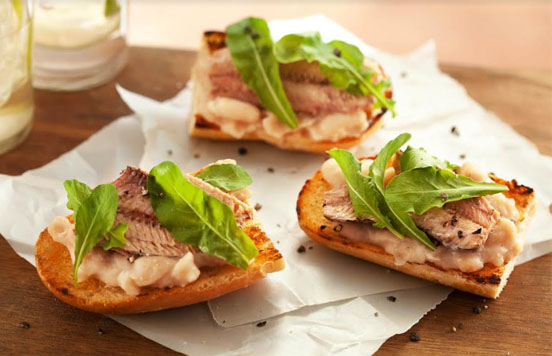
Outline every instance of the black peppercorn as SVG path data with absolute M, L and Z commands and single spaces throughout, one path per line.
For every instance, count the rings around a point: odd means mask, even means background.
M 409 340 L 412 342 L 417 342 L 421 340 L 421 339 L 417 333 L 418 332 L 411 332 L 409 336 Z
M 456 135 L 454 136 L 459 136 L 459 132 L 456 126 L 452 126 L 451 131 L 450 129 L 451 134 Z

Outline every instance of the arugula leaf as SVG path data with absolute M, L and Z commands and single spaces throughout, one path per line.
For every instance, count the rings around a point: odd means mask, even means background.
M 128 229 L 128 223 L 119 223 L 108 232 L 108 241 L 104 244 L 103 249 L 108 250 L 112 248 L 121 247 L 126 244 L 125 234 Z
M 414 148 L 409 145 L 400 157 L 401 171 L 404 172 L 417 168 L 430 167 L 430 166 L 437 167 L 443 169 L 455 170 L 461 167 L 453 164 L 448 161 L 441 161 L 436 157 L 428 154 L 424 148 Z
M 430 249 L 435 250 L 436 248 L 432 241 L 429 238 L 426 233 L 418 228 L 410 215 L 406 212 L 399 209 L 386 199 L 388 198 L 386 196 L 384 199 L 385 204 L 383 209 L 384 213 L 389 217 L 393 226 L 403 235 L 418 241 Z
M 385 171 L 388 163 L 391 158 L 412 136 L 408 133 L 403 133 L 395 138 L 394 140 L 388 142 L 380 151 L 377 156 L 375 160 L 370 167 L 369 171 L 369 175 L 373 178 L 379 190 L 383 195 L 384 189 L 384 181 Z
M 369 217 L 375 220 L 375 226 L 381 228 L 387 228 L 400 238 L 405 237 L 394 228 L 389 219 L 380 209 L 380 205 L 383 201 L 383 197 L 376 187 L 371 177 L 366 176 L 361 173 L 361 163 L 348 151 L 335 148 L 327 152 L 330 156 L 334 158 L 339 165 L 345 177 L 347 184 L 351 201 L 357 217 L 362 218 Z
M 247 270 L 250 261 L 258 255 L 257 248 L 253 242 L 237 225 L 234 214 L 231 208 L 192 184 L 185 179 L 177 165 L 169 161 L 165 161 L 154 167 L 150 172 L 148 180 L 148 189 L 155 214 L 163 226 L 168 229 L 177 240 L 198 247 L 202 252 L 220 257 L 229 263 L 242 269 Z
M 383 90 L 390 85 L 389 81 L 381 81 L 375 85 L 372 79 L 375 73 L 371 70 L 364 68 L 364 54 L 355 46 L 342 41 L 332 41 L 328 43 L 323 42 L 318 31 L 301 34 L 293 34 L 282 37 L 275 45 L 274 53 L 277 60 L 281 63 L 289 63 L 304 60 L 310 62 L 317 61 L 321 71 L 334 87 L 345 90 L 354 95 L 373 95 L 376 99 L 376 107 L 384 107 L 390 110 L 394 117 L 396 114 L 394 108 L 394 101 L 385 97 Z
M 76 180 L 66 180 L 64 183 L 64 187 L 67 193 L 68 202 L 67 204 L 67 208 L 76 212 L 79 207 L 84 200 L 90 196 L 92 190 L 89 186 L 84 183 L 80 182 Z
M 403 133 L 386 144 L 370 167 L 368 177 L 361 174 L 361 163 L 356 160 L 352 154 L 347 151 L 334 149 L 328 152 L 339 164 L 345 177 L 349 190 L 351 200 L 357 217 L 370 216 L 376 219 L 376 227 L 388 229 L 399 238 L 406 236 L 417 240 L 434 251 L 435 247 L 427 235 L 416 226 L 410 215 L 412 213 L 419 215 L 434 207 L 441 207 L 446 203 L 506 191 L 507 187 L 499 184 L 477 182 L 465 176 L 457 174 L 450 170 L 455 166 L 446 161 L 443 162 L 430 155 L 423 149 L 408 148 L 401 157 L 401 172 L 384 187 L 384 179 L 385 169 L 389 160 L 411 137 L 409 133 Z M 380 216 L 372 216 L 375 211 Z
M 387 143 L 384 147 L 378 154 L 375 160 L 370 167 L 369 175 L 373 180 L 378 191 L 383 197 L 381 207 L 384 214 L 389 217 L 392 225 L 403 235 L 417 240 L 434 251 L 435 247 L 426 234 L 416 226 L 413 220 L 407 212 L 402 210 L 386 199 L 386 193 L 384 183 L 385 170 L 390 159 L 412 136 L 407 133 L 403 133 Z
M 425 167 L 423 168 L 416 168 L 400 174 L 392 179 L 386 187 L 385 198 L 390 204 L 398 209 L 420 215 L 433 207 L 442 207 L 445 203 L 462 200 L 475 197 L 503 192 L 509 190 L 506 186 L 493 183 L 477 182 L 465 176 L 456 174 L 454 172 L 444 169 L 437 169 L 434 167 Z
M 267 24 L 264 19 L 250 17 L 226 27 L 226 43 L 230 51 L 233 62 L 240 74 L 242 79 L 258 96 L 263 106 L 275 114 L 282 123 L 291 128 L 295 128 L 299 125 L 296 116 L 285 94 L 279 72 L 279 66 L 273 52 L 273 44 Z
M 108 239 L 103 247 L 105 251 L 112 248 L 124 246 L 126 242 L 125 236 L 124 236 L 129 226 L 125 223 L 120 223 L 113 227 L 114 220 L 113 216 L 113 220 L 109 219 L 101 219 L 92 223 L 102 225 L 98 228 L 110 227 L 106 236 L 102 235 L 96 236 L 90 235 L 84 247 L 78 247 L 82 252 L 82 259 L 78 264 L 75 258 L 75 281 L 77 281 L 78 265 L 79 267 L 85 255 L 96 245 L 103 240 L 104 237 Z M 89 222 L 81 217 L 90 215 L 84 212 L 80 214 L 76 214 L 85 201 L 92 196 L 93 191 L 89 186 L 76 180 L 65 180 L 64 185 L 68 199 L 67 208 L 74 211 L 75 231 L 77 224 L 81 227 L 81 231 L 84 231 L 83 225 L 87 229 L 92 229 L 92 226 L 88 226 Z M 116 211 L 118 204 L 118 198 L 115 187 L 111 185 L 115 190 L 115 196 L 116 200 L 113 200 L 112 188 L 102 188 L 99 190 L 108 189 L 108 193 L 97 193 L 94 197 L 94 208 L 103 204 L 108 207 L 109 212 Z M 84 209 L 89 211 L 92 203 L 88 202 Z M 75 256 L 77 256 L 77 242 L 75 242 Z M 81 245 L 83 245 L 85 238 L 81 238 Z M 84 236 L 82 232 L 80 237 Z
M 221 188 L 227 191 L 232 191 L 244 188 L 248 186 L 252 183 L 252 179 L 244 168 L 236 164 L 215 164 L 208 167 L 196 176 L 216 187 Z
M 114 185 L 110 184 L 103 184 L 96 187 L 87 198 L 83 200 L 74 215 L 76 237 L 74 255 L 75 255 L 74 268 L 74 275 L 75 283 L 78 283 L 78 268 L 81 265 L 85 255 L 104 238 L 113 226 L 118 205 L 118 198 L 117 191 Z

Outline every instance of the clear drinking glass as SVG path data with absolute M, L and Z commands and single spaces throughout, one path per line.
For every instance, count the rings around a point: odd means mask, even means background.
M 58 90 L 80 90 L 103 84 L 115 76 L 124 66 L 127 60 L 126 33 L 126 21 L 127 1 L 123 0 L 35 0 L 34 17 L 34 34 L 33 83 L 36 88 Z
M 0 0 L 0 153 L 3 153 L 16 146 L 26 138 L 31 129 L 34 109 L 31 79 L 31 47 L 32 41 L 31 20 L 29 2 L 25 0 Z

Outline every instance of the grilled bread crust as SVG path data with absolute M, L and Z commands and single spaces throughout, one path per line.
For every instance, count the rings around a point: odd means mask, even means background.
M 257 141 L 264 141 L 269 143 L 282 149 L 303 151 L 317 153 L 323 153 L 332 148 L 341 148 L 345 149 L 353 147 L 365 140 L 382 126 L 382 117 L 385 113 L 386 109 L 372 118 L 371 107 L 364 108 L 371 121 L 369 127 L 364 131 L 353 137 L 347 137 L 338 141 L 316 141 L 312 140 L 307 137 L 299 137 L 295 136 L 281 139 L 269 135 L 263 130 L 248 133 L 241 138 L 236 138 L 222 131 L 218 125 L 211 123 L 204 118 L 204 114 L 193 109 L 191 113 L 189 127 L 189 132 L 191 136 L 217 140 L 234 140 Z M 223 32 L 209 31 L 204 33 L 201 46 L 200 51 L 207 51 L 211 53 L 226 46 L 225 40 L 227 35 Z M 196 107 L 199 100 L 204 100 L 198 91 L 205 90 L 195 82 L 193 97 L 193 106 Z M 192 71 L 192 79 L 195 77 Z
M 366 242 L 358 242 L 347 239 L 331 229 L 332 222 L 324 217 L 323 213 L 324 193 L 332 187 L 325 181 L 319 169 L 311 179 L 307 180 L 299 195 L 297 203 L 297 213 L 300 226 L 309 237 L 317 242 L 335 250 L 417 277 L 475 294 L 490 298 L 497 298 L 507 282 L 508 278 L 514 267 L 515 258 L 501 266 L 487 264 L 479 271 L 468 273 L 453 269 L 444 269 L 429 262 L 422 264 L 408 262 L 402 265 L 395 265 L 393 256 L 380 247 Z M 495 182 L 507 185 L 510 190 L 504 193 L 507 197 L 515 200 L 516 206 L 520 213 L 520 219 L 515 223 L 522 231 L 534 212 L 534 193 L 532 189 L 518 184 L 515 180 L 511 181 L 506 181 L 494 176 L 490 176 Z

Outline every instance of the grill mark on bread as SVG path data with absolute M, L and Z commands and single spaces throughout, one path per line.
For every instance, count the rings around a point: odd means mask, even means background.
M 226 34 L 225 32 L 215 31 L 205 31 L 204 34 L 208 48 L 211 53 L 219 49 L 227 47 L 226 46 Z

